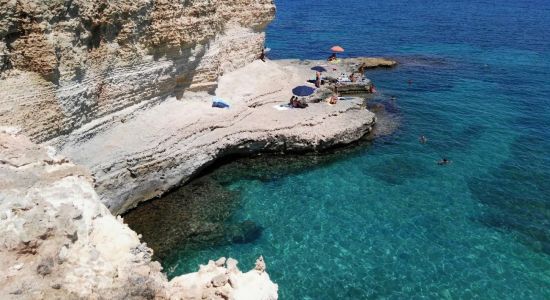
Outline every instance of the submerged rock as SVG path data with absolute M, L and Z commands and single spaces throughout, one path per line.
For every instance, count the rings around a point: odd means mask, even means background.
M 226 244 L 229 230 L 226 224 L 238 204 L 238 198 L 236 193 L 227 190 L 215 181 L 207 177 L 203 177 L 185 186 L 170 193 L 161 199 L 151 201 L 139 206 L 125 215 L 125 222 L 133 229 L 140 233 L 149 246 L 155 250 L 155 256 L 160 259 L 164 258 L 167 254 L 178 249 L 196 249 L 212 244 Z
M 251 220 L 236 223 L 230 220 L 238 205 L 239 198 L 237 193 L 227 190 L 211 177 L 205 176 L 172 192 L 163 198 L 142 204 L 125 215 L 125 222 L 133 229 L 140 233 L 149 246 L 155 250 L 155 255 L 160 261 L 170 254 L 179 251 L 202 249 L 206 247 L 236 243 L 251 243 L 262 235 L 263 228 Z
M 228 240 L 234 243 L 244 244 L 253 242 L 261 236 L 263 229 L 262 227 L 251 221 L 245 221 L 237 225 L 234 225 L 228 232 Z

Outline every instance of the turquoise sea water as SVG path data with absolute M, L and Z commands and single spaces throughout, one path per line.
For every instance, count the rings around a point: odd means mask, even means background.
M 281 299 L 550 299 L 550 3 L 546 1 L 466 1 L 462 0 L 422 1 L 376 1 L 278 0 L 277 18 L 268 29 L 267 40 L 271 58 L 325 58 L 329 47 L 337 43 L 347 49 L 346 55 L 380 55 L 397 57 L 403 64 L 394 70 L 369 71 L 366 75 L 375 82 L 382 100 L 395 96 L 401 123 L 398 131 L 392 135 L 358 147 L 294 172 L 259 176 L 257 170 L 234 172 L 215 171 L 211 176 L 228 189 L 239 193 L 238 206 L 231 219 L 233 223 L 251 219 L 263 228 L 261 235 L 251 242 L 207 247 L 192 251 L 174 251 L 163 263 L 171 277 L 192 271 L 209 260 L 223 256 L 237 258 L 243 270 L 250 268 L 259 254 L 265 257 L 272 280 L 279 284 Z M 437 166 L 436 161 L 443 157 L 453 160 L 449 166 Z M 426 145 L 418 143 L 420 134 L 430 139 Z M 316 161 L 315 155 L 303 159 Z

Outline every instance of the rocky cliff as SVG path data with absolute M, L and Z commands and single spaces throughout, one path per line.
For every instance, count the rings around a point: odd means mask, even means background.
M 275 6 L 270 0 L 0 0 L 0 267 L 0 299 L 277 299 L 277 286 L 269 280 L 263 260 L 259 260 L 255 269 L 247 273 L 240 272 L 234 260 L 218 260 L 200 268 L 199 272 L 167 280 L 158 263 L 151 261 L 152 251 L 139 241 L 139 236 L 114 216 L 102 202 L 109 204 L 108 197 L 96 195 L 94 174 L 85 166 L 80 166 L 57 154 L 57 150 L 43 144 L 48 143 L 58 147 L 75 140 L 80 145 L 104 130 L 117 128 L 135 115 L 175 99 L 183 99 L 183 93 L 212 91 L 216 88 L 218 77 L 252 62 L 263 48 L 265 36 L 262 30 L 274 16 Z M 124 134 L 134 137 L 140 133 L 139 129 Z M 109 150 L 104 147 L 99 155 Z M 185 118 L 185 112 L 177 116 Z
M 95 120 L 123 110 L 128 112 L 159 103 L 171 96 L 181 97 L 185 90 L 213 90 L 219 75 L 249 63 L 259 54 L 264 42 L 263 29 L 273 17 L 275 9 L 272 0 L 103 0 L 0 0 L 0 124 L 18 126 L 35 141 L 42 142 L 55 137 L 66 135 Z
M 17 127 L 35 142 L 51 145 L 80 165 L 87 167 L 96 180 L 95 187 L 103 203 L 115 214 L 123 213 L 140 202 L 159 196 L 190 178 L 206 165 L 227 154 L 267 151 L 302 151 L 320 149 L 356 140 L 370 130 L 375 117 L 367 110 L 357 110 L 357 102 L 330 108 L 319 104 L 305 111 L 282 114 L 272 108 L 273 104 L 287 102 L 295 85 L 303 85 L 312 72 L 310 67 L 258 62 L 249 67 L 263 48 L 265 35 L 262 31 L 273 17 L 275 9 L 272 0 L 95 0 L 0 0 L 0 125 Z M 215 111 L 210 108 L 211 97 L 207 91 L 232 102 L 232 109 L 228 111 Z
M 235 261 L 222 259 L 204 266 L 197 272 L 166 281 L 158 263 L 150 261 L 151 251 L 116 215 L 124 212 L 141 202 L 158 196 L 188 180 L 207 165 L 226 155 L 270 151 L 311 151 L 355 141 L 370 131 L 375 121 L 374 114 L 365 109 L 362 99 L 343 100 L 333 106 L 325 102 L 313 103 L 305 110 L 287 108 L 291 90 L 313 76 L 311 68 L 320 62 L 280 61 L 253 61 L 261 51 L 265 37 L 262 30 L 273 17 L 275 8 L 271 0 L 0 0 L 0 125 L 18 129 L 0 129 L 0 266 L 0 299 L 76 299 L 81 298 L 104 299 L 277 299 L 277 286 L 269 280 L 263 260 L 259 260 L 255 269 L 247 273 L 238 271 Z M 225 110 L 211 108 L 212 92 L 228 101 L 232 108 Z

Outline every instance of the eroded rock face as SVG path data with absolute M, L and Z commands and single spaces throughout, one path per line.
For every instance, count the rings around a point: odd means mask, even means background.
M 62 0 L 0 0 L 0 100 L 0 124 L 20 126 L 35 141 L 41 142 L 70 132 L 97 119 L 127 108 L 135 109 L 160 102 L 172 95 L 180 97 L 185 89 L 212 89 L 219 75 L 249 63 L 259 54 L 264 42 L 264 35 L 261 31 L 272 18 L 275 10 L 272 0 L 124 0 L 108 1 Z
M 271 282 L 264 268 L 256 268 L 246 274 L 237 270 L 235 260 L 221 260 L 202 267 L 198 272 L 175 278 L 169 282 L 161 271 L 160 264 L 151 260 L 152 251 L 140 241 L 138 235 L 126 226 L 120 217 L 114 217 L 100 201 L 92 186 L 92 179 L 87 170 L 55 154 L 52 148 L 45 148 L 32 143 L 29 139 L 10 130 L 0 129 L 0 266 L 0 299 L 216 299 L 277 299 L 277 286 Z M 262 265 L 263 259 L 257 263 Z
M 116 117 L 96 126 L 85 126 L 65 138 L 51 141 L 64 155 L 79 164 L 88 167 L 97 178 L 96 189 L 103 203 L 115 214 L 122 214 L 143 201 L 158 197 L 191 178 L 218 158 L 230 155 L 263 152 L 300 152 L 321 150 L 358 140 L 370 131 L 376 119 L 374 114 L 364 108 L 362 98 L 341 101 L 336 105 L 329 105 L 325 102 L 311 103 L 307 109 L 285 109 L 294 87 L 302 85 L 313 72 L 310 65 L 298 64 L 294 61 L 256 61 L 238 70 L 222 75 L 215 94 L 231 103 L 231 109 L 212 108 L 211 96 L 203 93 L 186 94 L 182 101 L 174 98 L 139 112 L 124 121 Z

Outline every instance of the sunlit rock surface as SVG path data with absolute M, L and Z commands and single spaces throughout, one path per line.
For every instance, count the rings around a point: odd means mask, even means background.
M 2 128 L 0 134 L 0 264 L 4 268 L 0 275 L 0 299 L 72 299 L 76 298 L 97 299 L 277 299 L 277 286 L 269 280 L 262 258 L 253 270 L 245 274 L 239 271 L 234 260 L 213 262 L 200 268 L 199 272 L 177 277 L 169 282 L 161 271 L 160 264 L 151 260 L 152 251 L 140 241 L 138 235 L 124 224 L 121 218 L 114 217 L 100 201 L 92 186 L 92 178 L 87 170 L 56 154 L 53 149 L 36 145 L 23 135 L 16 134 L 14 130 Z
M 307 109 L 289 109 L 284 107 L 291 97 L 293 88 L 307 83 L 306 79 L 315 74 L 310 65 L 299 64 L 294 61 L 263 61 L 258 60 L 244 67 L 220 77 L 216 94 L 230 103 L 230 109 L 212 108 L 212 96 L 205 93 L 186 93 L 182 101 L 172 97 L 160 104 L 138 112 L 128 119 L 114 115 L 112 123 L 87 125 L 73 132 L 70 136 L 49 141 L 65 155 L 79 164 L 86 165 L 97 178 L 96 189 L 103 201 L 112 212 L 119 215 L 141 202 L 162 195 L 182 183 L 186 182 L 201 170 L 218 159 L 233 154 L 244 154 L 264 151 L 293 152 L 320 150 L 356 141 L 369 132 L 376 121 L 375 115 L 364 108 L 363 98 L 357 98 L 341 101 L 335 106 L 325 102 L 311 103 Z

